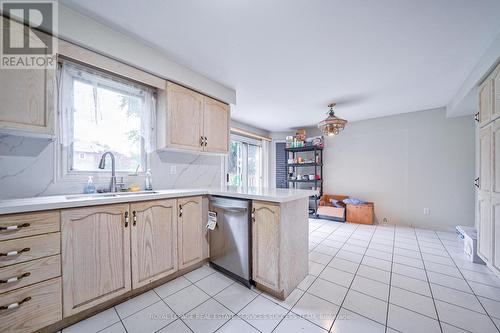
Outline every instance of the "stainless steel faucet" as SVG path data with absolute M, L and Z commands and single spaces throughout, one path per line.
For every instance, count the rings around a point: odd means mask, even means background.
M 112 164 L 112 174 L 111 178 L 109 191 L 112 192 L 117 192 L 116 175 L 115 157 L 113 153 L 109 151 L 106 151 L 102 156 L 98 167 L 101 169 L 105 169 L 105 163 L 106 157 L 108 154 L 111 158 Z

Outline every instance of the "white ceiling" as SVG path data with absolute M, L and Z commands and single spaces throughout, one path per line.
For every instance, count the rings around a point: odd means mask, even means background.
M 236 90 L 237 94 L 237 105 L 233 107 L 233 119 L 272 131 L 285 130 L 290 128 L 313 125 L 325 117 L 326 105 L 332 101 L 338 101 L 337 114 L 352 121 L 446 106 L 457 91 L 481 56 L 500 31 L 500 0 L 292 0 L 151 0 L 145 1 L 119 0 L 61 0 L 61 2 L 102 22 L 163 50 L 169 58 Z

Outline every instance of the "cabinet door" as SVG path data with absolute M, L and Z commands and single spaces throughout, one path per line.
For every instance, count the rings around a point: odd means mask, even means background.
M 478 225 L 478 247 L 477 249 L 478 253 L 484 261 L 489 262 L 491 261 L 492 245 L 492 234 L 493 230 L 492 226 L 491 209 L 491 199 L 489 193 L 480 191 L 478 194 L 477 211 L 479 224 Z
M 500 119 L 497 119 L 492 125 L 491 146 L 492 144 L 491 153 L 492 151 L 491 160 L 491 171 L 492 193 L 496 194 L 500 194 Z
M 169 117 L 167 135 L 169 136 L 168 145 L 174 148 L 179 148 L 195 150 L 203 150 L 201 139 L 203 128 L 203 95 L 168 81 L 167 86 L 167 105 Z
M 201 261 L 203 258 L 203 227 L 204 229 L 202 218 L 202 197 L 190 197 L 186 198 L 177 199 L 178 205 L 178 256 L 179 260 L 178 263 L 179 269 L 182 269 L 196 263 Z
M 500 65 L 498 65 L 496 70 L 493 75 L 493 116 L 492 114 L 493 119 L 500 117 Z
M 493 108 L 492 101 L 493 101 L 492 96 L 492 80 L 488 77 L 485 82 L 480 86 L 479 95 L 479 125 L 482 126 L 486 125 L 491 119 L 492 115 L 492 106 Z
M 493 194 L 491 198 L 491 215 L 494 235 L 493 240 L 493 265 L 500 273 L 500 195 Z
M 177 229 L 176 200 L 158 200 L 131 204 L 130 209 L 132 216 L 131 243 L 132 259 L 132 287 L 137 288 L 174 273 L 177 269 Z
M 479 136 L 479 189 L 482 191 L 491 191 L 491 165 L 492 161 L 491 150 L 492 134 L 491 125 L 481 129 Z
M 21 131 L 54 135 L 54 131 L 53 126 L 54 122 L 55 96 L 55 69 L 0 69 L 0 100 L 2 104 L 0 108 L 0 129 L 16 130 Z M 10 28 L 22 31 L 24 26 L 11 20 Z M 35 38 L 35 34 L 31 33 L 24 38 Z M 3 25 L 5 18 L 0 16 L 0 25 Z
M 279 231 L 280 210 L 278 205 L 274 204 L 254 201 L 252 211 L 252 258 L 253 280 L 258 283 L 274 290 L 279 291 Z
M 130 224 L 128 220 L 128 204 L 118 204 L 116 205 L 100 206 L 63 210 L 61 215 L 62 231 L 62 245 L 63 309 L 64 317 L 69 316 L 125 293 L 131 289 L 130 252 Z
M 228 152 L 229 128 L 230 110 L 229 105 L 218 101 L 211 98 L 205 97 L 204 118 L 203 122 L 204 128 L 204 135 L 206 139 L 206 144 L 204 147 L 204 151 L 225 153 Z

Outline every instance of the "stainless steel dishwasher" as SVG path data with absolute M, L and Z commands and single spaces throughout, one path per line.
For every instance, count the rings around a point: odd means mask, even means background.
M 250 217 L 251 201 L 247 200 L 215 196 L 210 196 L 209 210 L 216 213 L 217 224 L 214 230 L 210 230 L 210 262 L 212 267 L 250 287 L 252 283 L 251 278 L 251 222 Z

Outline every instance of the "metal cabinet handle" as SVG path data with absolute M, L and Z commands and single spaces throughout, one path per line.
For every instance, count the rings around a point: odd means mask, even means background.
M 474 117 L 475 121 L 479 122 L 480 121 L 479 116 L 479 114 L 481 113 L 477 112 Z
M 137 218 L 136 211 L 134 211 L 132 212 L 133 218 L 133 226 L 136 226 L 137 220 Z
M 203 148 L 204 144 L 204 140 L 203 136 L 200 136 L 200 146 L 202 146 Z
M 125 213 L 125 228 L 127 228 L 129 224 L 129 214 L 127 210 Z
M 479 183 L 480 179 L 478 176 L 474 181 L 474 185 L 478 188 L 480 187 L 480 181 Z
M 23 228 L 29 227 L 31 225 L 28 223 L 23 223 L 23 224 L 7 226 L 6 227 L 2 226 L 0 226 L 0 231 L 12 231 L 17 230 Z
M 179 203 L 179 217 L 182 217 L 183 212 L 182 207 L 181 203 L 180 205 Z
M 15 256 L 21 254 L 21 253 L 30 251 L 30 248 L 24 248 L 24 249 L 17 251 L 10 251 L 6 253 L 0 253 L 0 257 L 4 256 L 7 257 Z
M 31 297 L 27 297 L 22 300 L 23 301 L 13 303 L 8 305 L 0 306 L 0 311 L 5 310 L 10 310 L 18 308 L 23 304 L 31 300 Z
M 27 272 L 21 275 L 12 277 L 5 280 L 0 280 L 0 284 L 7 284 L 16 282 L 21 280 L 26 277 L 30 276 L 32 274 L 29 272 Z
M 253 206 L 251 215 L 252 221 L 253 222 L 257 221 L 255 219 L 255 209 Z
M 218 204 L 211 203 L 211 206 L 217 208 L 219 208 L 225 211 L 232 212 L 239 212 L 237 213 L 246 212 L 247 210 L 247 208 L 241 207 L 234 207 L 222 205 L 218 205 Z
M 204 139 L 205 141 L 204 145 L 206 148 L 208 141 L 208 139 L 205 135 Z

